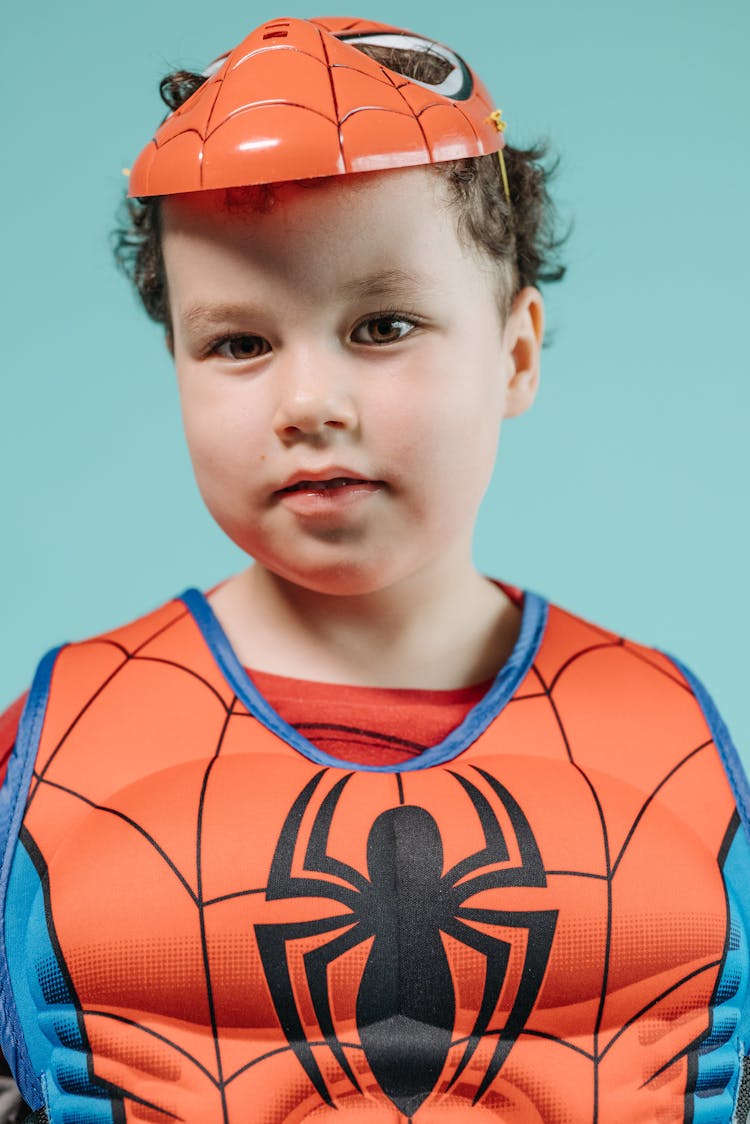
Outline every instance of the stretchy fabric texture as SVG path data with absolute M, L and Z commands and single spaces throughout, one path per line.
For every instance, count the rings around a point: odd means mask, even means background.
M 750 1024 L 747 787 L 727 732 L 701 685 L 674 659 L 609 633 L 527 592 L 519 641 L 497 678 L 454 730 L 419 756 L 394 765 L 367 766 L 341 760 L 314 745 L 274 710 L 238 662 L 203 595 L 191 591 L 112 633 L 54 651 L 39 664 L 0 797 L 3 848 L 0 1036 L 22 1090 L 33 1109 L 45 1108 L 51 1124 L 133 1120 L 277 1124 L 375 1119 L 417 1124 L 460 1124 L 466 1118 L 546 1124 L 670 1120 L 730 1124 L 739 1097 Z
M 411 759 L 438 742 L 460 724 L 489 688 L 491 681 L 456 690 L 389 689 L 335 684 L 299 679 L 246 669 L 258 689 L 282 718 L 325 752 L 361 764 L 393 764 Z M 22 710 L 27 698 L 25 693 L 0 716 L 0 784 L 16 738 Z

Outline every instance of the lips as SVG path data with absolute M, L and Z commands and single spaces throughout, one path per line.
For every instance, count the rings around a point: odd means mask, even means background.
M 354 486 L 381 485 L 382 481 L 366 477 L 344 466 L 333 465 L 313 470 L 302 469 L 291 475 L 287 479 L 273 494 L 277 496 L 287 495 L 296 492 L 322 492 Z
M 300 491 L 320 492 L 352 485 L 362 485 L 374 483 L 361 477 L 338 476 L 329 479 L 319 480 L 304 479 L 278 490 L 282 495 Z
M 328 524 L 332 519 L 337 522 L 343 519 L 348 519 L 363 506 L 369 503 L 372 496 L 378 494 L 384 486 L 384 481 L 365 477 L 339 466 L 332 467 L 328 469 L 309 473 L 303 470 L 291 476 L 282 486 L 273 493 L 273 501 L 300 518 Z

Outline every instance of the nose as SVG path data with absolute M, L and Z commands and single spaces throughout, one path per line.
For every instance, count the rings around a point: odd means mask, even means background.
M 274 373 L 277 380 L 278 398 L 274 421 L 274 430 L 283 442 L 288 443 L 307 438 L 323 439 L 337 432 L 356 429 L 358 421 L 357 411 L 341 358 L 332 355 L 328 349 L 324 352 L 310 349 L 303 352 L 288 353 L 277 366 Z

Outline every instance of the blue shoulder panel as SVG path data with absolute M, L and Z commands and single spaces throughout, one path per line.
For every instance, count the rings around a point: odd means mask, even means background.
M 0 937 L 0 1045 L 26 1101 L 33 1107 L 41 1106 L 43 1100 L 41 1086 L 32 1066 L 17 1011 L 7 958 L 6 925 L 7 891 L 20 828 L 46 710 L 52 673 L 60 647 L 49 652 L 39 664 L 20 722 L 15 747 L 9 761 L 6 776 L 0 792 Z
M 750 842 L 745 831 L 737 830 L 726 854 L 722 869 L 726 889 L 729 920 L 728 940 L 721 972 L 714 995 L 710 1029 L 700 1048 L 695 1085 L 692 1124 L 724 1124 L 733 1119 L 743 1059 L 747 1057 L 750 1040 L 750 903 L 747 896 L 750 883 Z
M 110 1087 L 92 1077 L 90 1070 L 90 1052 L 76 998 L 62 967 L 53 927 L 45 867 L 29 833 L 22 829 L 15 851 L 9 883 L 8 900 L 13 906 L 6 911 L 5 936 L 16 1016 L 23 1028 L 23 1039 L 34 1077 L 31 1087 L 21 1089 L 28 1102 L 38 1108 L 44 1102 L 50 1121 L 84 1121 L 88 1124 L 113 1124 L 113 1112 Z
M 750 839 L 750 786 L 746 772 L 730 734 L 712 698 L 703 684 L 688 668 L 672 655 L 665 652 L 685 676 L 702 710 L 711 731 L 713 738 L 733 791 L 740 816 L 745 829 Z
M 695 1086 L 693 1124 L 722 1124 L 735 1119 L 734 1112 L 743 1060 L 750 1050 L 750 786 L 744 767 L 728 730 L 710 694 L 695 674 L 673 656 L 668 656 L 684 675 L 704 715 L 733 792 L 742 829 L 737 830 L 723 856 L 722 869 L 726 892 L 729 928 L 724 960 L 714 996 L 710 1030 L 701 1046 Z

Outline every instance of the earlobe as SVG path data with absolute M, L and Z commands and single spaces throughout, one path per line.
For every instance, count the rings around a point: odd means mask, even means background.
M 508 376 L 504 417 L 517 416 L 529 408 L 533 402 L 539 385 L 541 349 L 544 331 L 544 307 L 542 295 L 536 288 L 527 285 L 515 297 L 505 327 L 504 338 L 505 352 L 508 365 Z

